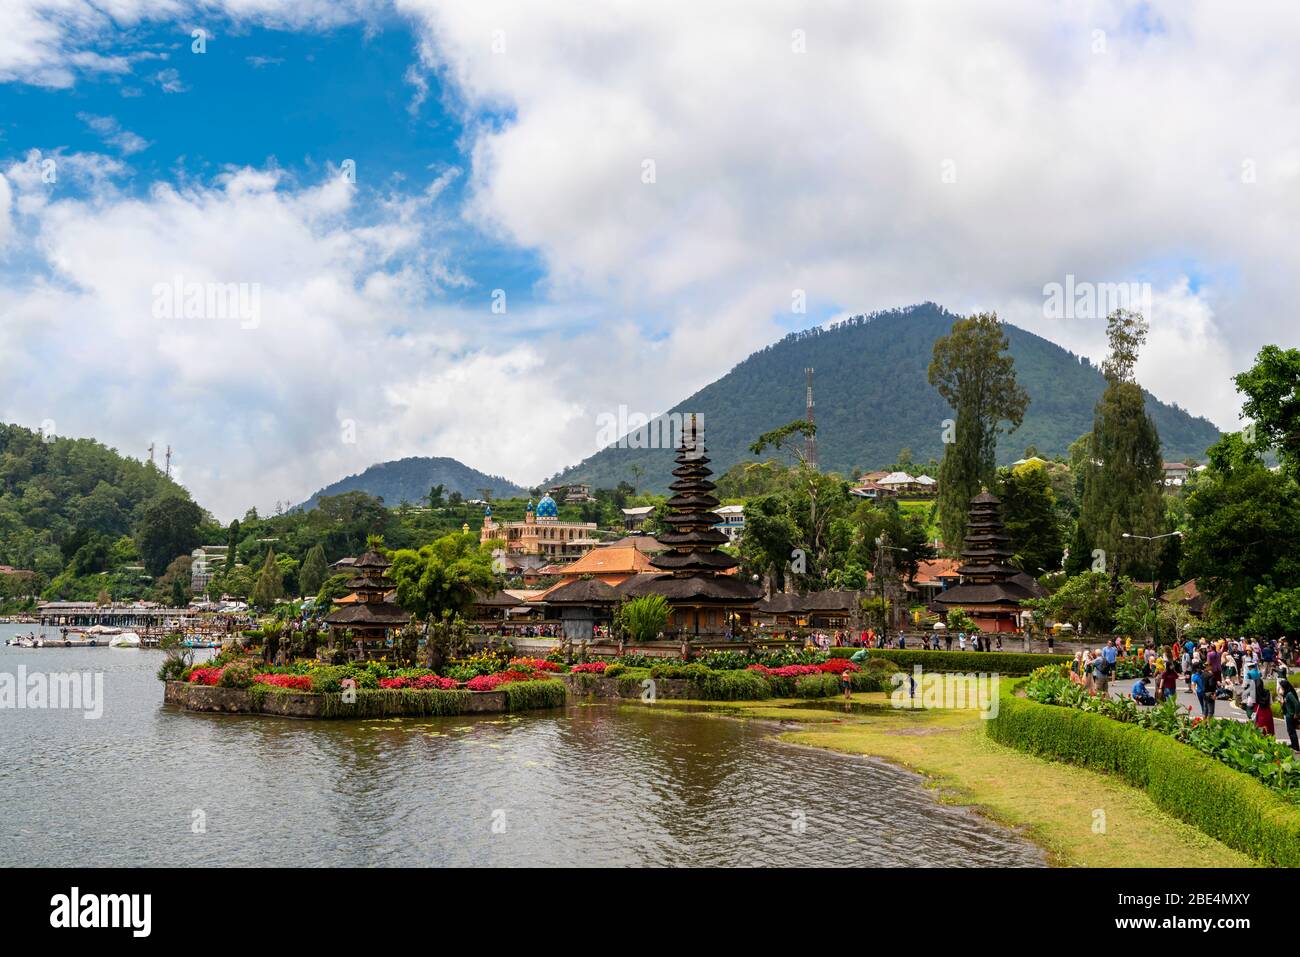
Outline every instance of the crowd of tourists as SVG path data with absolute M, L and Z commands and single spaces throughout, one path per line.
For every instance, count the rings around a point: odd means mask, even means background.
M 810 648 L 826 651 L 833 647 L 848 647 L 894 649 L 904 650 L 909 647 L 931 650 L 990 651 L 1003 651 L 1002 636 L 972 632 L 969 637 L 962 631 L 955 633 L 924 633 L 918 637 L 913 636 L 910 640 L 904 632 L 891 632 L 870 628 L 855 632 L 851 630 L 815 631 L 806 636 L 805 645 Z
M 1215 717 L 1217 701 L 1231 701 L 1243 710 L 1256 726 L 1273 737 L 1276 733 L 1272 707 L 1274 694 L 1280 702 L 1288 736 L 1293 750 L 1300 751 L 1297 729 L 1300 725 L 1300 698 L 1288 677 L 1300 664 L 1300 643 L 1284 637 L 1279 641 L 1242 638 L 1188 639 L 1157 648 L 1153 641 L 1135 649 L 1131 638 L 1109 639 L 1105 647 L 1076 653 L 1070 667 L 1072 679 L 1094 693 L 1109 694 L 1122 658 L 1130 661 L 1137 670 L 1129 695 L 1140 705 L 1153 706 L 1169 698 L 1176 701 L 1180 683 L 1188 693 L 1194 694 L 1204 718 Z M 1276 679 L 1276 692 L 1270 690 L 1269 681 Z

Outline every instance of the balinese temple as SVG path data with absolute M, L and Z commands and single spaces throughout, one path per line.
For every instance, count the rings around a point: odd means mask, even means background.
M 410 615 L 399 606 L 387 600 L 387 596 L 395 587 L 386 574 L 392 563 L 372 549 L 359 557 L 351 567 L 357 576 L 345 583 L 354 591 L 356 600 L 332 612 L 325 619 L 332 631 L 352 630 L 354 641 L 360 641 L 367 657 L 373 647 L 381 649 L 385 647 L 389 630 L 402 627 L 410 622 Z
M 649 563 L 658 573 L 638 575 L 619 586 L 617 592 L 628 598 L 654 594 L 663 595 L 673 610 L 665 631 L 669 639 L 722 639 L 735 624 L 748 623 L 749 611 L 762 596 L 761 589 L 732 573 L 740 562 L 717 548 L 729 541 L 726 535 L 715 527 L 722 522 L 715 510 L 720 503 L 715 496 L 702 436 L 693 415 L 677 455 L 670 489 L 674 494 L 666 503 L 671 512 L 664 520 L 669 528 L 655 537 L 666 550 L 649 558 Z
M 970 500 L 968 524 L 959 567 L 960 583 L 937 594 L 931 605 L 932 610 L 943 615 L 955 608 L 965 611 L 984 632 L 1018 632 L 1021 601 L 1046 594 L 1034 578 L 1010 564 L 1013 553 L 1000 516 L 1000 499 L 984 490 Z

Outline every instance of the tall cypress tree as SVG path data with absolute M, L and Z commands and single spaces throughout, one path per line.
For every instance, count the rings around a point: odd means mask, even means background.
M 1108 571 L 1120 570 L 1134 578 L 1150 580 L 1154 573 L 1160 547 L 1137 538 L 1124 539 L 1123 535 L 1150 536 L 1164 533 L 1164 514 L 1160 441 L 1154 422 L 1145 409 L 1143 393 L 1134 376 L 1134 367 L 1147 333 L 1147 321 L 1138 313 L 1119 309 L 1109 317 L 1107 333 L 1111 350 L 1101 369 L 1109 384 L 1095 408 L 1090 455 L 1083 464 L 1084 478 L 1079 522 L 1093 549 L 1104 549 Z
M 273 607 L 283 594 L 283 576 L 277 563 L 274 550 L 270 549 L 252 593 L 252 602 L 255 607 L 265 610 Z
M 1015 380 L 1014 361 L 1007 351 L 1009 343 L 996 314 L 980 314 L 955 321 L 949 335 L 936 340 L 928 373 L 929 381 L 957 414 L 951 436 L 945 435 L 945 453 L 939 476 L 939 518 L 946 551 L 953 554 L 960 550 L 964 536 L 970 499 L 980 492 L 982 486 L 992 487 L 995 478 L 997 437 L 1004 421 L 1011 423 L 1011 431 L 1020 426 L 1030 398 Z
M 299 576 L 300 591 L 304 595 L 317 595 L 326 577 L 328 572 L 324 550 L 320 544 L 316 544 L 310 549 L 305 557 Z

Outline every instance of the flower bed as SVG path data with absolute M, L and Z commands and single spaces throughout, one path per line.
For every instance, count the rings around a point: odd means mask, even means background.
M 1300 809 L 1258 779 L 1241 772 L 1162 731 L 1114 719 L 1102 713 L 1043 703 L 1014 696 L 1005 685 L 997 714 L 983 724 L 992 740 L 1034 754 L 1115 774 L 1127 782 L 1146 790 L 1156 806 L 1219 840 L 1266 863 L 1289 867 L 1300 866 Z
M 253 682 L 257 684 L 308 692 L 312 691 L 312 681 L 311 676 L 263 673 L 254 675 Z
M 598 674 L 603 674 L 606 670 L 609 664 L 604 661 L 595 661 L 575 665 L 570 668 L 570 673 L 579 674 L 589 673 Z
M 1096 713 L 1118 722 L 1132 724 L 1165 734 L 1236 770 L 1254 777 L 1293 803 L 1300 804 L 1300 761 L 1289 746 L 1266 734 L 1251 723 L 1225 719 L 1192 717 L 1189 709 L 1169 700 L 1153 708 L 1142 708 L 1130 698 L 1116 698 L 1091 692 L 1070 680 L 1062 666 L 1038 668 L 1024 684 L 1026 697 L 1042 704 Z

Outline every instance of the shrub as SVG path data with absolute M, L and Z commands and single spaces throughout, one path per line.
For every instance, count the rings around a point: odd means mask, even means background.
M 292 690 L 308 692 L 312 691 L 312 679 L 305 675 L 269 674 L 264 673 L 255 675 L 252 681 L 256 684 Z
M 378 689 L 378 679 L 368 670 L 352 665 L 330 665 L 314 668 L 309 673 L 315 690 L 326 693 L 334 693 L 342 691 L 342 681 L 346 679 L 355 681 L 357 689 Z
M 747 670 L 735 671 L 714 671 L 700 666 L 703 673 L 692 677 L 693 693 L 700 698 L 710 700 L 760 700 L 771 696 L 772 690 L 767 680 L 757 672 Z
M 158 668 L 157 676 L 160 681 L 165 681 L 185 680 L 185 673 L 192 670 L 182 657 L 169 655 Z
M 996 717 L 984 722 L 988 734 L 996 741 L 1031 753 L 1118 775 L 1129 783 L 1145 789 L 1159 808 L 1265 863 L 1287 867 L 1300 866 L 1300 810 L 1258 781 L 1207 756 L 1165 734 L 1089 712 L 1017 698 L 1004 692 Z
M 603 661 L 594 661 L 575 665 L 570 669 L 570 673 L 578 674 L 587 673 L 600 675 L 605 673 L 608 666 L 607 662 Z
M 795 679 L 794 693 L 796 697 L 807 698 L 818 698 L 834 696 L 839 690 L 839 678 L 835 675 L 827 673 L 819 673 L 803 676 Z
M 626 672 L 628 666 L 621 663 L 608 664 L 604 671 L 604 677 L 617 677 Z
M 662 663 L 653 665 L 650 669 L 649 676 L 655 679 L 688 679 L 694 681 L 703 680 L 712 673 L 708 667 L 700 663 Z
M 235 662 L 223 668 L 217 681 L 218 687 L 231 688 L 247 688 L 254 683 L 254 670 L 252 665 L 244 662 Z
M 367 689 L 357 690 L 354 703 L 344 702 L 341 694 L 326 695 L 321 717 L 330 718 L 370 718 L 394 716 L 448 716 L 462 714 L 469 710 L 469 693 L 462 690 Z
M 1046 664 L 1068 663 L 1072 656 L 1030 653 L 990 652 L 931 651 L 916 649 L 867 649 L 867 663 L 880 658 L 891 663 L 895 670 L 909 670 L 919 663 L 924 670 L 934 672 L 980 672 L 1014 676 L 1027 675 L 1035 669 Z M 830 649 L 831 657 L 850 657 L 860 649 L 844 647 Z

